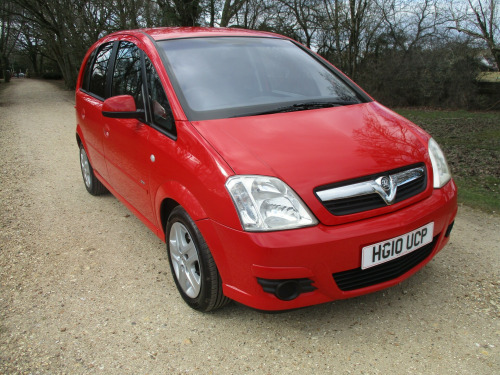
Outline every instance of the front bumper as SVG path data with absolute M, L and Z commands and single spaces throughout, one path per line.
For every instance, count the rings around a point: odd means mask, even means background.
M 208 219 L 197 222 L 199 228 L 212 252 L 222 278 L 224 294 L 228 297 L 253 308 L 270 311 L 292 309 L 361 295 L 383 289 L 401 282 L 423 267 L 438 252 L 445 246 L 449 239 L 445 234 L 453 222 L 457 211 L 457 193 L 455 183 L 451 181 L 442 188 L 434 190 L 431 196 L 419 202 L 395 212 L 355 222 L 334 226 L 327 226 L 320 224 L 314 227 L 285 231 L 261 233 L 251 233 L 233 229 Z M 365 246 L 399 236 L 429 223 L 434 222 L 434 241 L 431 249 L 408 270 L 404 269 L 394 278 L 368 286 L 350 290 L 341 290 L 335 281 L 333 275 L 349 270 L 359 269 L 361 264 L 361 249 Z M 258 282 L 263 280 L 312 280 L 312 288 L 290 300 L 278 299 L 274 294 L 264 291 L 263 286 Z

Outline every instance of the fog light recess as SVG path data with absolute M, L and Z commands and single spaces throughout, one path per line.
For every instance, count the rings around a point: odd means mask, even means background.
M 268 293 L 273 294 L 279 299 L 285 301 L 289 301 L 293 300 L 298 297 L 301 293 L 311 292 L 317 289 L 313 284 L 312 286 L 313 280 L 309 279 L 280 279 L 278 280 L 257 278 L 258 283 L 262 286 L 263 290 Z

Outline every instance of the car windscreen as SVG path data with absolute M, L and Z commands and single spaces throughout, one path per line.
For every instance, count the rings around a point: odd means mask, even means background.
M 207 38 L 193 38 L 159 41 L 158 44 L 165 54 L 168 70 L 180 101 L 189 120 L 202 120 L 245 116 L 320 108 L 333 106 L 357 104 L 369 100 L 325 63 L 291 41 L 276 38 L 240 37 L 211 37 Z

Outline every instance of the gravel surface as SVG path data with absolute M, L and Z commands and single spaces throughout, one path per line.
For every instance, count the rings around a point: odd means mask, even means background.
M 214 313 L 204 314 L 193 311 L 180 299 L 170 274 L 164 244 L 112 196 L 92 197 L 85 190 L 80 173 L 75 135 L 74 93 L 62 90 L 58 83 L 14 78 L 0 93 L 0 374 L 403 374 L 500 374 L 500 217 L 460 207 L 450 244 L 416 275 L 391 289 L 365 296 L 279 314 L 263 314 L 234 303 Z

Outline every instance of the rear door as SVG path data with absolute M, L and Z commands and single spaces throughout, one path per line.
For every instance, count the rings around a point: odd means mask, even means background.
M 95 172 L 107 181 L 108 177 L 107 169 L 104 156 L 103 142 L 104 132 L 104 119 L 102 115 L 102 105 L 106 95 L 106 84 L 107 78 L 106 74 L 108 66 L 113 54 L 113 42 L 102 44 L 90 57 L 87 63 L 82 85 L 77 92 L 76 97 L 77 121 L 81 126 L 83 136 L 89 159 Z

